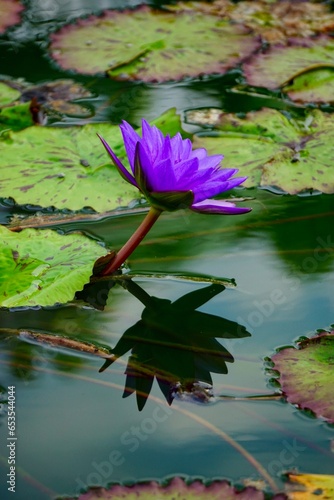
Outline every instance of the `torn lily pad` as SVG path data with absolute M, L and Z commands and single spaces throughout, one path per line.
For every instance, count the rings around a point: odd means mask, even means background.
M 62 68 L 86 74 L 105 72 L 112 78 L 156 82 L 179 80 L 189 77 L 196 77 L 206 74 L 221 74 L 234 67 L 259 47 L 259 41 L 254 37 L 241 25 L 232 24 L 215 16 L 192 12 L 174 13 L 155 9 L 145 6 L 141 6 L 136 9 L 120 11 L 107 11 L 100 17 L 93 16 L 66 26 L 51 36 L 50 54 Z
M 20 14 L 24 7 L 18 0 L 0 0 L 0 34 L 4 32 L 7 28 L 20 22 Z
M 261 53 L 256 54 L 245 63 L 243 67 L 247 81 L 250 85 L 272 89 L 276 89 L 280 87 L 284 87 L 302 73 L 317 69 L 334 68 L 334 39 L 324 35 L 314 39 L 291 39 L 289 46 L 281 45 L 276 45 Z
M 332 145 L 334 138 L 334 116 L 317 110 L 311 111 L 303 121 L 290 120 L 283 114 L 275 110 L 265 108 L 259 111 L 248 113 L 244 119 L 231 114 L 222 115 L 216 123 L 216 132 L 198 134 L 194 139 L 194 147 L 203 147 L 207 149 L 209 154 L 224 153 L 224 168 L 239 168 L 239 175 L 249 177 L 244 183 L 245 187 L 274 187 L 290 194 L 295 194 L 305 191 L 316 190 L 326 193 L 334 193 L 334 171 L 332 165 Z
M 334 403 L 333 398 L 334 376 L 334 330 L 331 330 L 297 343 L 297 347 L 290 347 L 282 349 L 271 358 L 274 365 L 273 369 L 279 372 L 278 380 L 282 391 L 288 402 L 297 406 L 301 409 L 310 410 L 319 418 L 323 419 L 330 423 L 334 423 Z
M 61 235 L 51 230 L 42 230 L 26 229 L 19 233 L 15 233 L 0 225 L 0 306 L 8 308 L 34 306 L 52 306 L 59 303 L 65 303 L 73 299 L 76 291 L 81 290 L 89 280 L 95 260 L 103 255 L 107 254 L 107 249 L 83 235 L 77 234 Z

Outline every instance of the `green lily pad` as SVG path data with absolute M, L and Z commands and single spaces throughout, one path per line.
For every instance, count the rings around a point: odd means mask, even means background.
M 314 337 L 302 341 L 297 344 L 297 348 L 292 347 L 283 349 L 273 356 L 274 369 L 279 372 L 279 381 L 282 391 L 288 402 L 297 405 L 302 409 L 308 409 L 315 413 L 316 416 L 325 419 L 327 422 L 334 423 L 334 403 L 333 398 L 334 376 L 334 330 L 328 332 L 324 332 Z
M 25 7 L 16 0 L 0 0 L 0 34 L 2 33 L 9 27 L 20 22 L 20 13 Z
M 2 81 L 0 81 L 0 105 L 1 107 L 11 103 L 16 100 L 20 97 L 20 91 L 12 87 L 6 83 Z
M 101 488 L 94 488 L 79 496 L 78 500 L 107 500 L 111 499 L 118 500 L 122 499 L 133 500 L 153 500 L 160 499 L 171 500 L 175 499 L 192 500 L 205 500 L 209 498 L 213 500 L 264 500 L 264 493 L 251 486 L 245 487 L 240 491 L 235 488 L 226 481 L 213 481 L 209 485 L 205 485 L 202 481 L 198 480 L 189 483 L 178 477 L 174 477 L 167 485 L 162 485 L 154 481 L 143 483 L 138 483 L 131 486 L 113 485 L 109 489 Z M 66 500 L 75 500 L 73 497 Z
M 268 50 L 252 57 L 244 66 L 244 72 L 247 80 L 250 85 L 274 89 L 283 87 L 301 73 L 315 69 L 322 69 L 328 67 L 334 68 L 334 40 L 326 36 L 322 36 L 316 39 L 292 39 L 289 46 L 281 45 L 273 46 Z
M 20 132 L 8 134 L 1 142 L 0 171 L 0 192 L 2 198 L 13 198 L 17 204 L 24 205 L 30 204 L 45 207 L 53 206 L 59 209 L 81 210 L 85 207 L 90 207 L 98 212 L 111 211 L 122 206 L 128 206 L 130 202 L 140 197 L 139 191 L 122 179 L 100 142 L 96 134 L 101 134 L 120 158 L 125 160 L 125 153 L 122 136 L 119 127 L 107 124 L 93 124 L 80 127 L 57 128 L 45 127 L 30 127 Z M 179 117 L 172 108 L 153 122 L 164 132 L 173 135 L 182 130 Z
M 224 73 L 240 62 L 258 48 L 260 42 L 241 25 L 232 24 L 215 16 L 192 12 L 175 13 L 151 9 L 145 5 L 133 10 L 117 11 L 106 11 L 102 17 L 93 16 L 62 28 L 51 37 L 51 55 L 62 68 L 88 74 L 107 72 L 111 78 L 147 81 L 159 81 L 178 80 L 188 77 L 197 77 L 204 74 Z
M 76 291 L 81 290 L 86 282 L 88 282 L 96 259 L 106 254 L 107 250 L 97 243 L 80 234 L 61 235 L 51 230 L 42 230 L 26 229 L 19 233 L 15 233 L 0 225 L 0 306 L 5 307 L 36 306 L 50 306 L 60 303 L 64 303 L 73 299 Z
M 334 193 L 334 171 L 332 167 L 332 145 L 334 138 L 334 116 L 317 110 L 310 112 L 304 121 L 289 120 L 286 116 L 276 110 L 268 109 L 263 109 L 257 112 L 249 112 L 245 118 L 239 118 L 232 114 L 222 115 L 217 126 L 219 132 L 207 134 L 200 134 L 194 138 L 194 147 L 205 147 L 210 154 L 224 154 L 223 166 L 227 168 L 238 168 L 241 175 L 249 176 L 243 186 L 248 187 L 262 186 L 278 188 L 290 194 L 295 194 L 309 190 L 316 190 L 326 193 Z
M 287 86 L 283 89 L 293 101 L 303 102 L 326 103 L 334 103 L 334 68 L 325 68 L 323 69 L 315 69 L 301 74 L 293 79 L 293 83 Z

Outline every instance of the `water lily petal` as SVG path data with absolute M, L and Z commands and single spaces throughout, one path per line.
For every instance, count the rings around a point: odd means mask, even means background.
M 244 177 L 239 177 L 232 179 L 224 180 L 224 173 L 222 173 L 221 177 L 217 176 L 212 178 L 208 182 L 199 184 L 193 190 L 195 197 L 195 203 L 200 202 L 208 198 L 214 197 L 243 183 L 247 179 Z
M 160 152 L 164 142 L 164 137 L 161 131 L 155 126 L 150 126 L 148 122 L 144 119 L 142 119 L 142 143 L 145 144 L 147 153 L 149 152 L 150 157 L 152 162 L 154 162 L 159 158 Z
M 174 210 L 191 205 L 192 210 L 208 213 L 246 213 L 249 208 L 238 208 L 233 203 L 208 200 L 243 183 L 246 177 L 233 177 L 239 170 L 221 168 L 223 155 L 208 155 L 204 147 L 192 151 L 192 142 L 188 139 L 183 139 L 179 132 L 172 139 L 169 135 L 164 136 L 160 130 L 143 119 L 142 124 L 142 137 L 140 137 L 128 123 L 123 121 L 121 129 L 127 154 L 134 176 L 130 174 L 105 142 L 101 139 L 115 164 L 123 177 L 132 184 L 137 186 L 151 204 L 160 210 Z
M 167 191 L 171 191 L 175 189 L 176 181 L 175 173 L 172 162 L 170 158 L 166 158 L 157 163 L 154 168 L 155 172 L 154 182 L 152 182 L 152 189 L 155 191 L 160 191 L 162 192 Z M 178 189 L 183 190 L 184 189 Z
M 134 177 L 129 173 L 125 167 L 114 153 L 106 141 L 98 134 L 97 134 L 103 145 L 110 156 L 114 164 L 117 168 L 123 178 L 128 182 L 137 187 L 138 187 Z
M 127 122 L 123 120 L 122 124 L 120 126 L 128 159 L 133 172 L 134 174 L 134 167 L 135 151 L 136 145 L 141 139 L 139 135 L 135 131 Z
M 252 210 L 251 208 L 243 207 L 238 207 L 233 203 L 221 200 L 211 200 L 207 199 L 202 201 L 198 203 L 194 203 L 190 208 L 194 211 L 201 213 L 210 214 L 217 214 L 234 215 L 246 213 Z

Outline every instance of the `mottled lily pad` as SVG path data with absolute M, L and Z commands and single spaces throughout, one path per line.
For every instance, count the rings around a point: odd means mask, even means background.
M 316 69 L 302 73 L 302 74 L 294 78 L 292 84 L 284 87 L 283 89 L 293 101 L 303 102 L 326 103 L 334 103 L 334 67 L 332 68 Z
M 9 27 L 20 22 L 20 13 L 24 8 L 22 4 L 17 0 L 0 0 L 0 34 L 2 33 Z
M 288 496 L 289 500 L 329 500 L 334 498 L 334 476 L 332 475 L 292 473 L 287 474 L 289 481 L 288 488 L 289 492 Z M 303 488 L 300 490 L 300 485 Z
M 55 81 L 33 86 L 29 85 L 22 88 L 21 100 L 24 101 L 35 99 L 46 111 L 57 112 L 63 114 L 75 116 L 83 118 L 92 115 L 91 111 L 86 107 L 81 105 L 75 101 L 79 99 L 86 99 L 92 97 L 92 93 L 78 83 L 71 80 L 55 80 Z
M 107 250 L 97 243 L 80 234 L 61 235 L 51 230 L 42 230 L 26 229 L 19 233 L 15 233 L 0 225 L 0 306 L 5 307 L 36 306 L 50 306 L 60 303 L 64 303 L 73 299 L 76 291 L 81 290 L 90 277 L 95 260 L 101 256 L 107 254 Z
M 53 206 L 59 209 L 81 210 L 88 206 L 98 212 L 112 211 L 117 208 L 128 206 L 130 202 L 140 197 L 139 191 L 121 178 L 101 144 L 96 134 L 101 134 L 108 142 L 118 156 L 124 160 L 125 154 L 122 137 L 118 126 L 106 124 L 94 124 L 81 127 L 56 128 L 46 127 L 30 127 L 20 132 L 12 133 L 1 142 L 0 171 L 0 192 L 2 198 L 13 198 L 17 204 L 23 205 L 30 204 L 45 207 Z M 173 108 L 154 121 L 160 129 L 173 135 L 181 130 L 180 119 Z
M 308 1 L 284 0 L 262 0 L 255 1 L 255 0 L 235 2 L 227 0 L 216 0 L 212 2 L 198 2 L 194 1 L 178 2 L 174 5 L 169 5 L 165 7 L 173 11 L 193 10 L 207 14 L 212 14 L 229 19 L 237 23 L 241 23 L 250 28 L 265 41 L 271 43 L 284 43 L 291 37 L 310 37 L 322 32 L 323 33 L 333 31 L 334 27 L 334 15 L 330 10 L 329 5 L 317 4 Z
M 274 46 L 267 50 L 252 57 L 244 66 L 244 72 L 249 84 L 256 86 L 274 89 L 285 86 L 301 73 L 315 69 L 334 68 L 334 40 L 326 36 L 322 36 L 316 39 L 292 39 L 289 46 L 281 45 Z
M 241 175 L 245 175 L 249 178 L 244 183 L 245 187 L 261 186 L 278 188 L 288 193 L 293 194 L 309 190 L 316 190 L 326 193 L 334 193 L 334 172 L 332 164 L 332 145 L 334 138 L 334 116 L 314 109 L 303 121 L 290 120 L 283 114 L 273 109 L 264 109 L 257 112 L 248 113 L 246 118 L 239 118 L 231 114 L 222 115 L 216 122 L 218 132 L 207 134 L 200 134 L 194 138 L 194 147 L 205 147 L 210 154 L 224 153 L 224 167 L 231 168 L 238 168 Z
M 162 499 L 171 500 L 175 499 L 192 500 L 205 500 L 209 498 L 212 500 L 264 500 L 264 493 L 251 486 L 245 487 L 240 491 L 236 489 L 226 481 L 214 481 L 208 485 L 203 484 L 203 482 L 198 480 L 189 483 L 178 477 L 174 477 L 167 485 L 162 485 L 154 481 L 143 483 L 138 483 L 131 486 L 113 485 L 109 489 L 101 488 L 94 488 L 79 496 L 78 500 L 107 500 L 111 499 L 118 500 L 122 499 L 135 500 L 153 500 Z M 75 500 L 73 497 L 66 500 Z
M 155 10 L 144 5 L 134 10 L 116 11 L 106 11 L 102 17 L 93 16 L 65 27 L 51 36 L 51 55 L 63 69 L 89 74 L 107 72 L 111 78 L 147 81 L 159 81 L 178 80 L 188 77 L 197 77 L 204 74 L 224 73 L 250 55 L 259 45 L 259 41 L 254 37 L 241 25 L 232 24 L 215 16 L 192 12 L 183 12 L 176 14 L 171 12 Z
M 293 347 L 285 348 L 281 350 L 271 358 L 274 364 L 274 370 L 279 371 L 279 376 L 278 380 L 282 391 L 288 402 L 296 405 L 302 409 L 311 410 L 318 417 L 325 419 L 327 422 L 334 423 L 334 403 L 333 398 L 334 376 L 334 330 L 328 332 L 324 332 L 314 337 L 302 341 L 297 344 L 297 348 Z

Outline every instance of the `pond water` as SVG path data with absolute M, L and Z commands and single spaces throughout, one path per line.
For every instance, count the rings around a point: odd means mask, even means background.
M 194 330 L 202 323 L 188 311 L 197 290 L 198 312 L 228 320 L 224 326 L 240 334 L 218 339 L 235 361 L 227 363 L 228 373 L 212 373 L 213 394 L 198 387 L 199 394 L 175 391 L 175 398 L 170 406 L 156 379 L 142 411 L 138 411 L 136 396 L 122 398 L 126 377 L 124 373 L 130 352 L 101 372 L 102 358 L 45 345 L 9 332 L 19 329 L 60 334 L 113 348 L 125 332 L 140 320 L 145 305 L 128 290 L 116 283 L 110 290 L 104 310 L 98 310 L 78 300 L 57 308 L 14 310 L 0 310 L 0 327 L 8 332 L 0 336 L 1 387 L 15 386 L 17 426 L 17 500 L 45 500 L 64 495 L 77 495 L 88 486 L 156 479 L 161 481 L 176 475 L 210 481 L 221 477 L 240 485 L 245 479 L 264 480 L 268 490 L 283 489 L 282 471 L 296 469 L 304 472 L 333 474 L 334 462 L 331 444 L 334 437 L 332 427 L 278 398 L 270 398 L 277 390 L 265 360 L 280 346 L 291 345 L 301 336 L 312 335 L 319 328 L 328 329 L 333 322 L 333 295 L 334 199 L 333 195 L 290 196 L 255 189 L 246 191 L 253 212 L 235 217 L 204 216 L 186 211 L 164 214 L 128 261 L 132 273 L 143 273 L 133 281 L 150 296 L 174 302 L 183 297 L 184 314 L 173 317 L 173 309 L 162 309 L 157 335 L 175 335 L 179 340 L 189 319 Z M 102 77 L 90 78 L 71 74 L 75 80 L 85 83 L 97 96 L 87 101 L 96 112 L 90 120 L 117 123 L 123 118 L 135 123 L 143 116 L 151 120 L 174 105 L 180 113 L 189 108 L 216 106 L 241 111 L 255 103 L 242 103 L 244 109 L 237 109 L 237 103 L 227 101 L 223 86 L 227 80 L 161 85 L 121 84 Z M 56 24 L 92 11 L 90 1 L 59 2 L 31 1 L 22 25 L 12 30 L 7 43 L 1 42 L 1 72 L 12 77 L 22 77 L 34 84 L 69 75 L 55 68 L 43 56 L 46 35 Z M 81 231 L 115 249 L 119 248 L 137 227 L 144 215 L 140 213 L 55 226 L 61 232 Z M 5 412 L 0 413 L 0 498 L 9 498 L 5 477 L 8 472 L 6 443 L 8 435 Z M 206 275 L 235 279 L 237 286 L 224 287 L 178 279 L 175 273 L 182 275 Z M 168 353 L 167 366 L 177 370 L 189 366 L 186 350 Z M 104 1 L 94 2 L 96 10 L 120 7 L 124 2 Z M 220 337 L 222 323 L 218 320 L 210 335 Z M 10 209 L 2 208 L 2 224 L 8 221 Z M 146 277 L 164 272 L 170 278 Z M 63 123 L 78 123 L 74 117 L 64 119 Z M 267 396 L 251 400 L 246 397 Z

